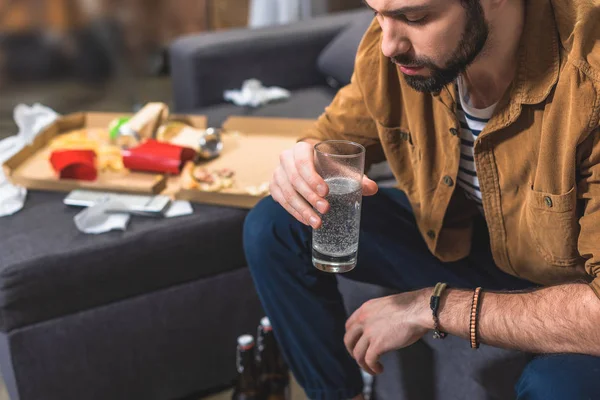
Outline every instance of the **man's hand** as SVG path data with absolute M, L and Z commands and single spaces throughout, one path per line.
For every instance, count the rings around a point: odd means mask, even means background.
M 373 375 L 383 372 L 383 367 L 378 361 L 380 356 L 389 351 L 409 346 L 424 336 L 431 327 L 432 321 L 431 312 L 429 306 L 430 290 L 425 289 L 417 291 L 399 294 L 368 301 L 352 314 L 346 324 L 346 334 L 344 338 L 344 342 L 349 352 L 363 369 Z
M 600 356 L 600 331 L 597 326 L 600 319 L 600 301 L 588 284 L 566 284 L 526 292 L 510 293 L 499 293 L 484 291 L 478 324 L 478 338 L 483 343 L 502 348 L 510 348 L 532 353 L 576 353 Z M 366 371 L 372 374 L 381 373 L 383 369 L 378 360 L 383 353 L 408 346 L 419 339 L 429 330 L 433 329 L 433 321 L 429 304 L 432 288 L 415 291 L 368 301 L 347 320 L 344 341 L 349 352 Z M 442 297 L 439 316 L 441 331 L 469 340 L 469 318 L 473 291 L 448 288 Z
M 320 228 L 322 221 L 315 209 L 324 214 L 329 211 L 329 204 L 325 198 L 328 193 L 328 187 L 324 180 L 315 170 L 314 153 L 314 145 L 319 142 L 315 140 L 309 140 L 298 143 L 292 148 L 280 154 L 280 164 L 276 169 L 270 183 L 270 191 L 273 199 L 289 212 L 294 217 L 299 221 L 316 229 Z M 377 184 L 365 176 L 362 183 L 364 196 L 374 195 L 378 189 Z

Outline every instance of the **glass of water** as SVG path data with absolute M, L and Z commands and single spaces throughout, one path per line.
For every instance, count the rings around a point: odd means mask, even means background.
M 317 172 L 325 181 L 329 188 L 329 192 L 325 199 L 330 203 L 330 210 L 325 214 L 321 214 L 317 211 L 322 220 L 322 227 L 313 230 L 312 243 L 312 260 L 315 267 L 320 270 L 332 273 L 343 273 L 352 270 L 356 265 L 359 237 L 362 197 L 362 183 L 365 159 L 365 148 L 361 145 L 353 142 L 341 140 L 328 140 L 315 145 L 315 165 Z

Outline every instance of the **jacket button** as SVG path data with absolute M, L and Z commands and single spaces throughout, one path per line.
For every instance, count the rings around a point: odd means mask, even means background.
M 455 128 L 450 128 L 450 130 L 449 130 L 452 135 L 454 136 L 458 136 L 458 130 Z
M 427 233 L 427 235 L 431 240 L 435 239 L 436 235 L 436 234 L 433 230 L 429 230 Z
M 450 187 L 454 185 L 454 183 L 453 179 L 449 176 L 445 176 L 443 179 L 444 184 Z
M 544 199 L 545 203 L 547 207 L 553 207 L 553 203 L 551 198 L 549 196 L 545 196 Z

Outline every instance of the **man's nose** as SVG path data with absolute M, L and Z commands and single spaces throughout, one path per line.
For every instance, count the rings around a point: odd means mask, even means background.
M 400 21 L 395 21 L 389 18 L 383 18 L 383 22 L 380 22 L 383 34 L 382 46 L 381 44 L 383 55 L 390 58 L 410 52 L 411 44 L 403 29 L 400 25 Z

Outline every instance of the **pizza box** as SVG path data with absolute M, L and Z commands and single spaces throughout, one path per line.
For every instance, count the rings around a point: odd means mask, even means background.
M 59 179 L 52 168 L 49 159 L 51 152 L 49 146 L 53 138 L 76 129 L 91 128 L 108 129 L 110 122 L 117 118 L 132 115 L 125 113 L 107 113 L 86 112 L 66 115 L 59 118 L 36 137 L 32 144 L 27 146 L 4 163 L 3 167 L 6 177 L 13 183 L 30 189 L 68 192 L 72 190 L 79 189 L 142 194 L 159 194 L 167 187 L 167 177 L 162 174 L 130 171 L 99 172 L 98 177 L 95 181 L 85 181 L 65 179 Z M 200 129 L 206 129 L 206 116 L 197 116 L 170 115 L 169 119 L 183 120 Z
M 223 169 L 228 169 L 234 171 L 233 185 L 229 188 L 213 192 L 196 189 L 187 189 L 181 185 L 175 196 L 177 199 L 200 203 L 229 206 L 250 209 L 264 197 L 268 195 L 267 191 L 256 193 L 259 187 L 267 188 L 273 173 L 278 164 L 281 152 L 292 147 L 303 134 L 314 125 L 315 121 L 306 119 L 268 118 L 259 117 L 233 116 L 225 121 L 222 127 L 223 150 L 220 156 L 210 161 L 205 162 L 197 165 L 209 171 Z

